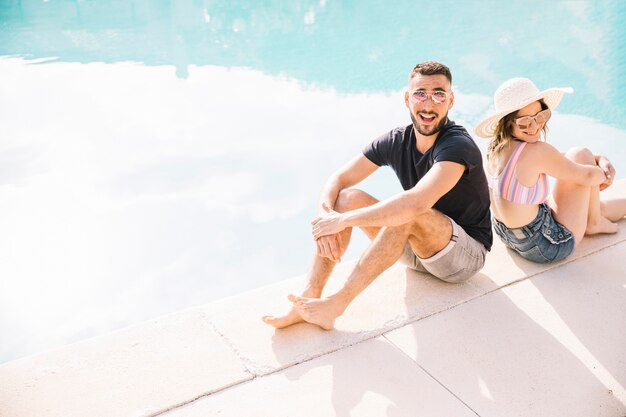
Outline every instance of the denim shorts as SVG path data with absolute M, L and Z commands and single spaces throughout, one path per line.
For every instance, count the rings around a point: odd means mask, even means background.
M 487 250 L 484 245 L 467 234 L 464 229 L 451 219 L 452 227 L 452 236 L 450 241 L 447 246 L 440 251 L 429 258 L 425 259 L 418 258 L 408 242 L 399 261 L 410 268 L 420 272 L 426 272 L 446 282 L 453 283 L 460 283 L 470 278 L 478 272 L 484 266 Z
M 575 239 L 572 232 L 554 219 L 550 207 L 545 203 L 539 205 L 538 213 L 535 219 L 531 222 L 523 227 L 511 229 L 496 219 L 493 219 L 494 231 L 507 246 L 515 251 L 521 256 L 526 259 L 535 262 L 542 263 L 558 261 L 563 259 L 570 255 L 574 250 L 575 246 Z

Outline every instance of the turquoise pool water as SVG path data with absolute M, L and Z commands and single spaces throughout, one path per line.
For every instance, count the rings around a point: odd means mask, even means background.
M 408 71 L 417 62 L 433 58 L 451 66 L 457 100 L 451 118 L 470 127 L 490 109 L 492 93 L 502 80 L 515 76 L 529 76 L 542 88 L 571 85 L 576 91 L 565 98 L 552 122 L 549 140 L 561 148 L 580 144 L 611 156 L 621 178 L 626 169 L 625 81 L 626 3 L 621 1 L 436 2 L 407 2 L 304 1 L 284 2 L 146 1 L 16 1 L 0 1 L 0 271 L 0 362 L 97 335 L 130 324 L 304 273 L 310 261 L 312 248 L 308 225 L 321 187 L 327 176 L 378 134 L 409 121 L 401 99 Z M 400 190 L 392 174 L 381 171 L 364 184 L 374 194 L 382 198 Z M 346 258 L 355 258 L 367 242 L 358 236 Z

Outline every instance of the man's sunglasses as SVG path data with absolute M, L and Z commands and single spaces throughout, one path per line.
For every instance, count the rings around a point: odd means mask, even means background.
M 434 104 L 442 104 L 447 100 L 449 93 L 445 91 L 441 90 L 437 90 L 429 93 L 423 90 L 414 90 L 411 95 L 414 100 L 421 103 L 425 102 L 428 98 L 430 96 Z

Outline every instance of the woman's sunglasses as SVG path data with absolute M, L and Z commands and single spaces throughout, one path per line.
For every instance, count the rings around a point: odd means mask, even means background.
M 533 116 L 523 116 L 512 120 L 519 128 L 523 130 L 527 129 L 531 126 L 533 122 L 539 126 L 544 124 L 551 118 L 551 113 L 550 109 L 546 109 L 541 111 Z

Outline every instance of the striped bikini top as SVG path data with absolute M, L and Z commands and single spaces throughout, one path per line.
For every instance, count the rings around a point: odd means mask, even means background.
M 496 177 L 487 174 L 488 186 L 492 189 L 494 196 L 499 197 L 516 204 L 540 204 L 546 201 L 550 191 L 547 176 L 543 173 L 540 174 L 536 183 L 531 187 L 527 187 L 519 183 L 518 179 L 515 173 L 515 169 L 522 152 L 527 142 L 520 142 L 513 151 L 504 169 L 500 175 Z

